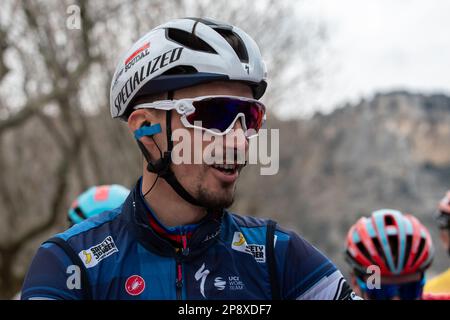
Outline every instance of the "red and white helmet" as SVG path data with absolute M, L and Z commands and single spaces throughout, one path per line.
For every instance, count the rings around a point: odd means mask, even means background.
M 405 275 L 425 271 L 431 264 L 434 254 L 434 250 L 431 237 L 426 227 L 420 223 L 418 219 L 409 214 L 403 214 L 399 211 L 390 209 L 384 209 L 373 212 L 369 218 L 363 217 L 358 220 L 350 229 L 347 236 L 346 251 L 346 259 L 355 271 L 365 274 L 368 267 L 374 265 L 379 267 L 382 276 L 394 276 Z
M 137 98 L 175 90 L 212 81 L 241 81 L 249 84 L 256 99 L 261 98 L 265 91 L 267 72 L 258 47 L 254 40 L 246 33 L 237 27 L 211 19 L 185 18 L 170 21 L 155 28 L 141 38 L 121 57 L 114 74 L 110 91 L 110 110 L 113 118 L 119 117 L 126 120 L 131 112 L 133 101 Z

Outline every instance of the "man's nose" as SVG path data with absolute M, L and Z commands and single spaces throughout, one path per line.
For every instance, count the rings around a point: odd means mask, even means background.
M 225 142 L 225 146 L 228 148 L 233 148 L 239 151 L 247 151 L 249 146 L 248 144 L 248 140 L 245 134 L 245 132 L 241 121 L 245 121 L 241 117 L 236 120 L 232 129 L 227 135 L 233 135 L 234 137 L 233 139 L 227 138 Z M 228 144 L 232 143 L 232 145 Z

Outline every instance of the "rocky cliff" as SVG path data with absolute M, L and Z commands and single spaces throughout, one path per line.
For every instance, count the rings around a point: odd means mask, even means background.
M 295 229 L 334 260 L 337 264 L 346 269 L 342 257 L 343 244 L 347 230 L 360 216 L 367 215 L 373 210 L 383 208 L 394 208 L 414 214 L 430 229 L 437 248 L 437 255 L 432 271 L 437 272 L 447 267 L 449 260 L 439 242 L 437 229 L 430 217 L 438 202 L 450 185 L 450 97 L 439 95 L 429 96 L 404 92 L 393 92 L 377 95 L 369 101 L 364 100 L 354 106 L 348 105 L 327 115 L 317 115 L 307 120 L 280 122 L 273 118 L 269 126 L 280 129 L 280 170 L 277 176 L 258 176 L 258 168 L 249 168 L 239 188 L 239 196 L 235 205 L 237 210 L 261 216 L 273 216 L 288 228 Z

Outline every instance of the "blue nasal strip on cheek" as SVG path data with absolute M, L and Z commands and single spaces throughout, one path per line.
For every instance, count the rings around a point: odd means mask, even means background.
M 134 131 L 134 135 L 136 140 L 138 140 L 143 137 L 146 136 L 150 136 L 161 132 L 162 130 L 160 124 L 154 124 L 150 126 L 143 126 L 140 128 Z

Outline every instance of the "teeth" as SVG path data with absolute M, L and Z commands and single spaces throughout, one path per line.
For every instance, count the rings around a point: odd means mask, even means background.
M 232 170 L 236 168 L 237 167 L 233 164 L 216 164 L 214 165 L 213 166 L 213 167 L 221 169 L 230 170 Z

